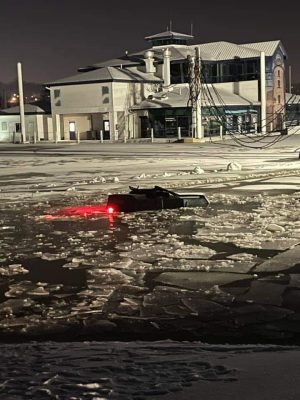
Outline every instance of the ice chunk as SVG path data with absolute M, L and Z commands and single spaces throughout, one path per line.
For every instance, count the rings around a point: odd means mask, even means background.
M 236 161 L 234 161 L 230 163 L 227 166 L 227 171 L 240 171 L 242 170 L 242 166 Z
M 285 228 L 275 223 L 273 223 L 269 224 L 266 228 L 266 230 L 271 231 L 269 232 L 281 233 L 285 232 Z
M 255 269 L 255 272 L 274 272 L 279 271 L 288 270 L 299 264 L 300 256 L 300 247 L 299 245 L 286 251 L 279 254 L 257 266 Z
M 193 290 L 199 289 L 206 290 L 211 288 L 216 285 L 224 285 L 241 281 L 253 279 L 252 275 L 244 274 L 233 273 L 211 272 L 168 272 L 158 275 L 154 280 L 154 281 L 166 284 Z
M 196 166 L 193 170 L 193 174 L 195 174 L 199 175 L 205 173 L 205 172 L 200 166 Z

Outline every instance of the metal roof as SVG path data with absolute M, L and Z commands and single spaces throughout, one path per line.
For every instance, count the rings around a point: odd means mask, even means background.
M 141 103 L 132 107 L 133 110 L 143 109 L 170 108 L 181 108 L 187 107 L 189 100 L 189 87 L 185 86 L 181 87 L 176 86 L 173 91 L 171 91 L 151 96 L 147 99 L 143 100 Z M 218 88 L 217 91 L 222 101 L 222 104 L 216 94 L 212 89 L 212 85 L 208 85 L 209 90 L 210 88 L 210 93 L 216 106 L 223 106 L 223 102 L 228 106 L 246 106 L 246 107 L 261 104 L 258 102 L 252 102 L 244 97 L 239 96 L 222 88 Z M 203 107 L 207 107 L 211 106 L 211 104 L 207 97 L 202 93 L 201 103 Z
M 244 47 L 244 46 L 229 42 L 223 41 L 216 42 L 197 45 L 200 47 L 200 55 L 202 59 L 210 61 L 216 61 L 231 60 L 237 58 L 245 59 L 246 58 L 257 58 L 261 54 L 257 50 Z M 192 47 L 197 47 L 195 46 L 189 46 Z
M 268 56 L 273 56 L 273 55 L 278 47 L 281 46 L 281 48 L 284 54 L 286 55 L 286 52 L 280 40 L 276 40 L 272 41 L 268 41 L 253 43 L 243 44 L 239 46 L 242 46 L 248 48 L 254 49 L 259 51 L 260 52 L 265 52 L 265 55 Z
M 237 58 L 245 59 L 250 58 L 256 58 L 260 57 L 260 52 L 264 51 L 267 56 L 272 56 L 278 47 L 279 45 L 285 55 L 287 55 L 280 40 L 243 44 L 237 44 L 225 41 L 221 41 L 188 46 L 178 45 L 168 45 L 168 47 L 171 51 L 171 61 L 181 60 L 186 58 L 188 54 L 192 54 L 195 47 L 200 47 L 201 58 L 205 61 L 220 61 L 233 60 Z M 118 58 L 104 61 L 85 67 L 80 68 L 79 71 L 89 71 L 95 69 L 107 67 L 129 67 L 133 66 L 144 65 L 144 55 L 145 51 L 150 50 L 154 52 L 154 57 L 156 62 L 161 62 L 163 59 L 162 49 L 153 48 L 130 54 L 127 54 Z M 176 32 L 166 31 L 172 33 L 176 34 Z M 147 37 L 152 38 L 157 35 L 152 36 Z M 166 33 L 166 32 L 158 34 L 159 35 Z
M 52 82 L 47 83 L 48 86 L 54 86 L 76 84 L 103 82 L 121 81 L 124 82 L 161 82 L 161 79 L 157 77 L 152 74 L 140 72 L 135 66 L 129 69 L 125 68 L 107 67 L 93 70 L 88 72 L 84 72 L 79 74 Z
M 194 38 L 194 36 L 186 34 L 184 34 L 168 30 L 168 31 L 163 32 L 149 36 L 145 37 L 145 40 L 151 40 L 167 38 L 182 39 L 190 39 L 190 40 Z
M 287 92 L 286 95 L 286 105 L 299 105 L 300 103 L 300 95 L 298 95 L 290 93 Z
M 41 108 L 38 106 L 30 104 L 25 104 L 24 106 L 24 110 L 25 114 L 45 114 L 45 111 Z M 20 114 L 20 107 L 18 106 L 14 106 L 16 107 L 12 107 L 1 110 L 3 113 L 4 114 L 12 114 L 12 115 L 16 114 Z

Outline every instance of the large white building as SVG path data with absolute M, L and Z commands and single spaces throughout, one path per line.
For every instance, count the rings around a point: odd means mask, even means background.
M 79 74 L 46 84 L 50 89 L 54 140 L 74 139 L 79 135 L 81 139 L 99 139 L 101 130 L 105 139 L 114 141 L 126 138 L 147 138 L 153 132 L 155 137 L 169 138 L 177 137 L 178 127 L 181 127 L 181 135 L 201 137 L 219 129 L 220 119 L 228 126 L 242 132 L 248 132 L 255 129 L 264 130 L 282 129 L 285 109 L 285 67 L 286 53 L 280 40 L 259 43 L 237 44 L 226 42 L 218 42 L 195 45 L 191 45 L 192 36 L 169 31 L 145 38 L 149 45 L 146 50 L 78 69 Z M 195 55 L 195 47 L 199 48 L 201 59 L 201 92 L 202 131 L 193 133 L 192 110 L 190 100 L 190 78 L 188 57 Z

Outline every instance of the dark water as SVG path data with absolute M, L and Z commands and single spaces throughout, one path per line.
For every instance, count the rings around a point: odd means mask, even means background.
M 257 226 L 258 216 L 266 212 L 268 206 L 261 197 L 224 196 L 216 194 L 210 196 L 211 204 L 207 209 L 196 208 L 114 215 L 103 213 L 80 215 L 75 212 L 66 211 L 66 206 L 80 207 L 91 204 L 101 208 L 102 198 L 82 196 L 77 198 L 61 198 L 47 202 L 2 203 L 0 235 L 1 246 L 0 257 L 1 272 L 0 289 L 0 336 L 4 341 L 33 339 L 82 340 L 89 338 L 119 339 L 158 338 L 200 339 L 201 332 L 215 340 L 214 335 L 226 326 L 228 337 L 253 337 L 254 342 L 261 334 L 260 330 L 247 323 L 240 326 L 235 319 L 247 304 L 247 295 L 257 275 L 253 271 L 256 265 L 285 250 L 284 240 L 290 245 L 292 238 L 291 232 L 286 232 L 283 238 L 275 238 L 281 245 L 261 246 L 270 236 L 262 234 L 258 246 L 245 239 L 250 231 L 253 239 L 257 240 Z M 274 307 L 281 307 L 285 300 L 279 289 L 278 299 L 262 302 L 259 291 L 259 313 L 276 319 Z M 210 284 L 198 282 L 195 287 L 187 282 L 184 273 L 191 272 L 197 280 L 201 273 L 210 272 Z M 290 276 L 286 273 L 286 279 L 279 282 L 275 274 L 271 274 L 270 279 L 288 287 Z M 281 338 L 276 327 L 265 335 L 275 340 Z M 176 279 L 166 282 L 163 273 L 176 273 Z M 282 307 L 281 317 L 291 318 L 291 307 L 287 310 Z M 290 321 L 292 332 L 287 335 L 287 339 L 294 337 L 296 321 Z M 277 206 L 275 201 L 274 212 L 283 205 L 280 197 Z M 268 317 L 262 317 L 263 325 L 268 322 Z

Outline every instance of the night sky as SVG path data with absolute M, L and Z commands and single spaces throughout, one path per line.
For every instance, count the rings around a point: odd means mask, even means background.
M 130 0 L 122 1 L 106 0 L 0 0 L 0 43 L 1 48 L 0 81 L 7 82 L 16 79 L 16 62 L 22 61 L 24 80 L 44 83 L 76 73 L 78 67 L 95 63 L 122 55 L 127 51 L 132 52 L 144 49 L 147 45 L 143 38 L 148 35 L 154 34 L 165 30 L 171 18 L 174 32 L 190 33 L 191 20 L 194 26 L 195 44 L 222 40 L 240 43 L 281 39 L 289 57 L 289 61 L 293 67 L 293 82 L 300 82 L 300 2 L 259 0 L 244 1 L 230 0 L 203 1 L 199 0 L 151 0 L 144 1 Z

